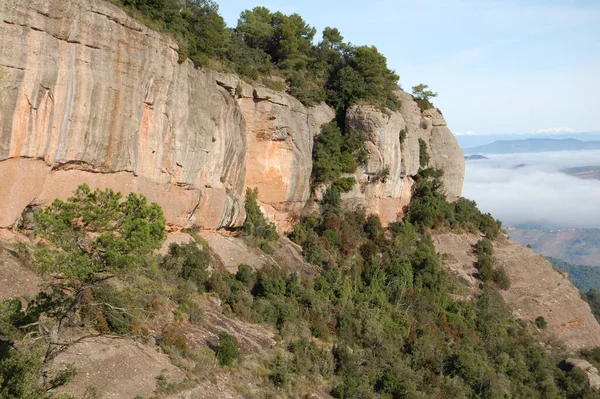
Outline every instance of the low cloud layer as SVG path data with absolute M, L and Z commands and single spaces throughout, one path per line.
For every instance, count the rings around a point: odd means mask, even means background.
M 472 161 L 467 162 L 463 197 L 475 200 L 482 211 L 489 212 L 495 217 L 510 225 L 529 223 L 548 225 L 557 228 L 600 228 L 600 180 L 585 180 L 564 174 L 560 170 L 564 168 L 583 166 L 600 166 L 600 151 L 582 151 L 580 152 L 562 152 L 527 154 L 493 155 L 488 160 Z

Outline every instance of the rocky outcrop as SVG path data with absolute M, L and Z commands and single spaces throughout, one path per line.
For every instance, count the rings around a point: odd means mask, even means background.
M 589 385 L 593 388 L 600 388 L 600 375 L 597 368 L 595 367 L 587 361 L 582 359 L 571 358 L 567 358 L 563 363 L 570 369 L 576 368 L 584 372 L 587 376 Z
M 378 214 L 384 224 L 396 221 L 410 201 L 413 178 L 419 172 L 419 139 L 424 139 L 430 158 L 429 166 L 444 170 L 443 183 L 449 200 L 453 200 L 461 195 L 464 176 L 464 158 L 455 138 L 446 125 L 444 118 L 438 110 L 433 108 L 422 112 L 410 94 L 398 90 L 397 94 L 402 104 L 400 110 L 396 112 L 383 111 L 373 106 L 358 105 L 350 108 L 346 115 L 346 130 L 352 134 L 363 134 L 366 139 L 366 146 L 368 153 L 368 163 L 363 167 L 359 167 L 354 176 L 358 183 L 352 191 L 343 197 L 347 203 L 360 205 L 366 208 L 368 212 Z
M 590 349 L 600 345 L 600 326 L 595 319 L 588 304 L 581 298 L 579 291 L 575 288 L 566 275 L 558 271 L 541 255 L 504 237 L 494 240 L 494 251 L 495 267 L 503 267 L 511 280 L 510 289 L 500 291 L 503 299 L 516 317 L 533 323 L 537 317 L 543 316 L 547 323 L 547 332 L 553 334 L 571 350 L 575 351 L 585 348 Z M 466 286 L 468 294 L 476 294 L 479 290 L 480 280 L 476 278 L 477 271 L 474 266 L 476 262 L 476 257 L 473 252 L 473 245 L 481 238 L 473 235 L 450 233 L 441 233 L 433 237 L 436 249 L 440 254 L 445 254 L 443 264 L 456 278 Z
M 24 2 L 9 0 L 0 5 L 0 33 L 4 40 L 0 52 L 0 64 L 4 70 L 0 88 L 1 111 L 0 116 L 0 182 L 3 191 L 0 206 L 0 227 L 12 224 L 22 209 L 30 203 L 44 204 L 56 197 L 67 197 L 78 184 L 85 182 L 95 187 L 109 187 L 125 192 L 140 192 L 162 205 L 170 223 L 185 224 L 189 219 L 207 227 L 231 226 L 239 224 L 244 217 L 241 194 L 244 183 L 246 147 L 244 119 L 234 98 L 218 85 L 213 72 L 198 70 L 189 62 L 179 64 L 175 44 L 171 39 L 143 27 L 106 1 L 62 0 Z
M 196 224 L 206 229 L 238 228 L 244 220 L 243 198 L 245 187 L 258 187 L 262 207 L 280 230 L 288 230 L 310 196 L 313 140 L 322 124 L 334 119 L 333 111 L 324 104 L 309 109 L 287 94 L 248 84 L 234 75 L 198 69 L 189 62 L 178 63 L 177 45 L 171 38 L 151 30 L 128 17 L 122 10 L 103 0 L 5 0 L 0 5 L 0 31 L 3 41 L 0 51 L 0 227 L 12 227 L 26 207 L 44 205 L 56 198 L 67 198 L 81 182 L 95 187 L 141 193 L 161 205 L 170 224 L 177 226 Z M 446 169 L 446 185 L 450 198 L 461 194 L 463 156 L 437 110 L 422 114 L 410 95 L 399 91 L 403 104 L 400 111 L 389 115 L 367 105 L 349 109 L 348 128 L 365 130 L 370 157 L 368 166 L 356 172 L 360 186 L 346 199 L 365 203 L 370 211 L 380 214 L 385 221 L 395 220 L 410 197 L 411 178 L 418 170 L 418 138 L 427 139 L 434 166 Z M 389 165 L 390 177 L 377 184 L 368 184 L 371 175 Z M 400 145 L 399 131 L 404 128 L 408 136 Z
M 286 219 L 277 213 L 296 209 L 309 195 L 312 137 L 319 130 L 319 124 L 332 118 L 332 112 L 324 107 L 308 110 L 290 96 L 242 84 L 236 76 L 195 69 L 190 61 L 179 64 L 175 41 L 135 22 L 117 8 L 101 0 L 61 0 L 25 2 L 9 0 L 0 5 L 0 30 L 3 40 L 0 56 L 2 75 L 0 83 L 0 188 L 0 226 L 11 226 L 27 205 L 43 205 L 55 198 L 68 196 L 78 184 L 87 183 L 93 187 L 110 188 L 124 192 L 139 192 L 161 205 L 170 223 L 180 225 L 195 223 L 207 228 L 238 227 L 243 220 L 243 187 L 258 185 L 262 201 L 271 206 L 274 219 Z M 246 162 L 261 168 L 246 177 Z M 240 103 L 235 99 L 238 86 L 242 88 Z

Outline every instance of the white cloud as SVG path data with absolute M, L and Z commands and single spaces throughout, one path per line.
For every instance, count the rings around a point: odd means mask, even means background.
M 477 135 L 477 133 L 473 131 L 468 131 L 464 132 L 457 132 L 453 134 L 456 136 L 473 136 Z
M 537 134 L 551 134 L 570 133 L 575 133 L 576 131 L 577 130 L 571 128 L 565 127 L 557 127 L 555 128 L 540 128 L 535 130 L 536 135 Z
M 600 209 L 597 205 L 600 201 L 600 180 L 584 180 L 559 172 L 564 168 L 578 166 L 600 166 L 600 151 L 579 151 L 575 152 L 552 152 L 533 154 L 514 154 L 490 156 L 490 160 L 468 161 L 463 196 L 475 200 L 482 211 L 490 213 L 507 224 L 515 224 L 533 222 L 564 228 L 600 228 Z

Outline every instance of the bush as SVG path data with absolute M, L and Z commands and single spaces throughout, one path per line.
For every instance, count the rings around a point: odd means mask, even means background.
M 511 285 L 511 281 L 505 269 L 500 267 L 500 268 L 495 269 L 493 272 L 493 280 L 497 285 L 499 288 L 505 290 L 509 289 Z
M 252 267 L 246 264 L 241 264 L 238 266 L 238 270 L 236 274 L 236 279 L 245 285 L 249 290 L 253 287 L 257 279 L 257 275 L 254 271 Z
M 335 181 L 340 177 L 342 173 L 351 173 L 355 170 L 357 161 L 352 153 L 352 149 L 348 148 L 348 144 L 344 139 L 342 131 L 336 122 L 330 122 L 322 127 L 321 132 L 315 139 L 315 141 L 312 155 L 313 159 L 313 164 L 312 177 L 314 182 L 319 183 L 327 183 Z M 352 188 L 350 179 L 345 178 L 349 180 L 339 182 L 339 188 L 343 191 L 347 191 Z
M 479 277 L 481 281 L 486 282 L 492 281 L 494 278 L 494 271 L 493 266 L 494 262 L 493 257 L 493 246 L 491 241 L 487 238 L 484 238 L 475 245 L 474 251 L 478 258 L 477 263 L 477 268 L 479 272 Z
M 340 178 L 336 180 L 333 184 L 340 192 L 344 192 L 344 193 L 348 192 L 353 189 L 356 183 L 356 181 L 354 177 L 343 177 L 345 178 Z
M 181 352 L 188 350 L 188 345 L 184 335 L 174 327 L 170 326 L 164 330 L 162 335 L 159 341 L 160 346 L 167 351 L 171 349 L 175 349 Z
M 418 139 L 419 147 L 419 163 L 421 168 L 427 168 L 428 164 L 430 160 L 430 156 L 429 156 L 426 142 L 421 138 Z M 425 124 L 425 128 L 427 127 Z
M 186 244 L 178 244 L 174 243 L 170 245 L 168 254 L 162 258 L 160 263 L 161 267 L 173 275 L 194 283 L 199 292 L 203 292 L 205 284 L 208 278 L 207 268 L 210 261 L 210 255 L 207 249 L 200 249 L 194 241 Z
M 406 139 L 407 135 L 406 130 L 404 129 L 402 129 L 399 134 L 399 138 L 400 144 L 403 144 Z
M 493 255 L 493 245 L 491 240 L 487 238 L 483 238 L 478 242 L 475 245 L 474 251 L 477 256 L 489 255 Z
M 281 353 L 277 353 L 275 360 L 271 363 L 269 368 L 270 370 L 269 379 L 275 387 L 280 388 L 287 388 L 290 384 L 292 378 L 288 369 L 285 359 Z
M 228 334 L 228 333 L 224 331 L 219 334 L 219 345 L 217 355 L 217 360 L 221 366 L 229 366 L 233 364 L 240 356 L 241 352 L 237 339 L 232 335 Z
M 535 325 L 540 329 L 546 329 L 547 327 L 547 323 L 544 317 L 542 316 L 538 316 L 535 320 Z
M 246 214 L 246 218 L 243 225 L 243 234 L 250 238 L 251 242 L 265 252 L 272 253 L 274 249 L 273 245 L 279 238 L 279 237 L 274 224 L 268 221 L 263 214 L 257 201 L 258 195 L 258 189 L 247 188 L 245 206 Z

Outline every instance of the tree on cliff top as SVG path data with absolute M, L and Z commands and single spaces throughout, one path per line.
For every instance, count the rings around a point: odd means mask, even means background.
M 145 197 L 131 193 L 124 200 L 122 195 L 111 190 L 92 190 L 86 185 L 80 185 L 72 197 L 65 201 L 55 200 L 51 205 L 35 213 L 39 226 L 35 234 L 43 240 L 34 253 L 34 262 L 41 272 L 52 275 L 52 281 L 47 290 L 43 291 L 29 307 L 28 314 L 38 319 L 32 324 L 37 325 L 47 345 L 41 369 L 39 382 L 42 387 L 47 385 L 47 374 L 54 358 L 72 343 L 61 338 L 61 330 L 69 323 L 73 323 L 73 319 L 87 291 L 102 282 L 114 276 L 133 271 L 151 262 L 154 250 L 160 248 L 165 237 L 165 220 L 161 207 L 154 203 L 149 205 Z
M 421 83 L 421 84 L 412 87 L 413 95 L 417 103 L 422 111 L 433 107 L 433 105 L 430 101 L 430 99 L 437 96 L 437 93 L 430 90 L 428 90 L 429 86 Z

